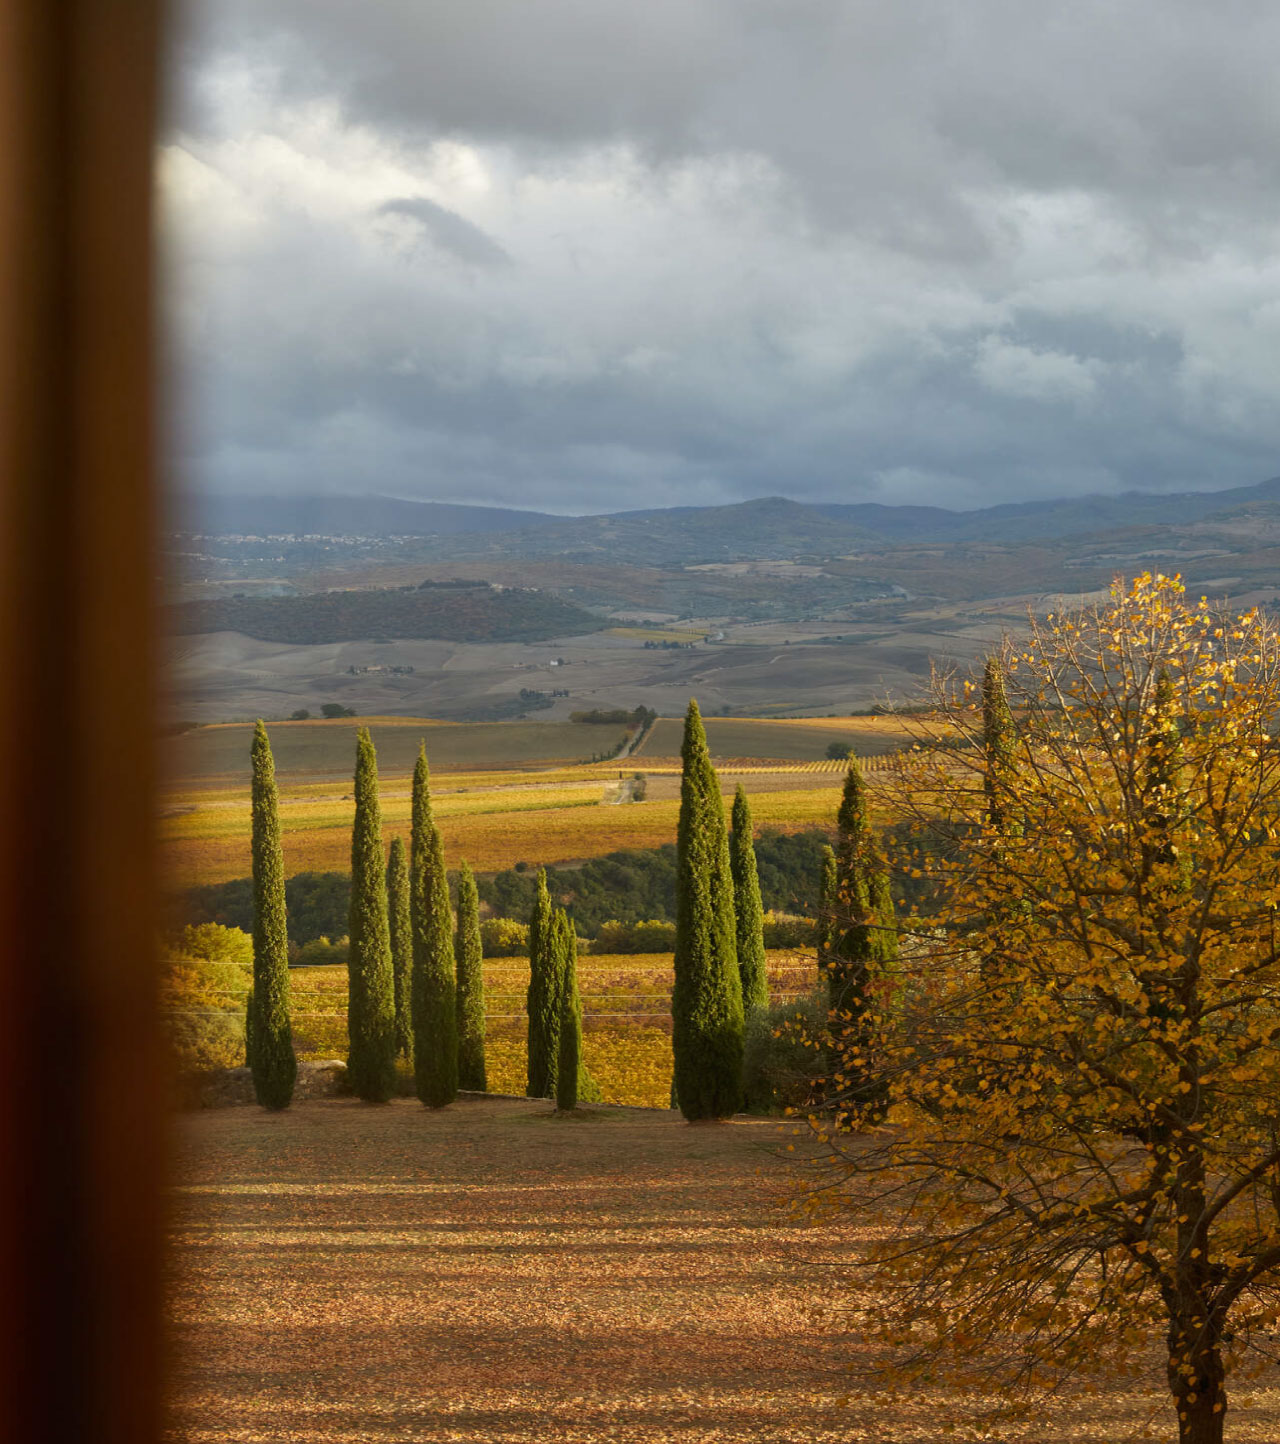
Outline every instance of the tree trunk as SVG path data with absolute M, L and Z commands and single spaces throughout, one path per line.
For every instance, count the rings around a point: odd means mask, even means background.
M 1226 1409 L 1225 1372 L 1217 1339 L 1197 1341 L 1192 1358 L 1194 1376 L 1187 1379 L 1179 1365 L 1185 1351 L 1185 1335 L 1175 1324 L 1170 1333 L 1169 1382 L 1178 1416 L 1179 1444 L 1223 1444 Z

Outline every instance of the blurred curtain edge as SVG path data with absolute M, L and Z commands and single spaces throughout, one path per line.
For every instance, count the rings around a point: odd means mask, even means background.
M 0 830 L 0 1311 L 0 1438 L 146 1444 L 161 1431 L 162 1174 L 167 1107 L 155 998 L 156 873 L 152 833 L 157 683 L 153 357 L 152 172 L 160 0 L 0 0 Z

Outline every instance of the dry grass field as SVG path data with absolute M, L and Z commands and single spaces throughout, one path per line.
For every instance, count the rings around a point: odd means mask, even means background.
M 527 804 L 482 811 L 447 812 L 442 805 L 437 813 L 449 866 L 466 860 L 475 871 L 488 872 L 509 867 L 522 860 L 534 864 L 565 863 L 630 847 L 655 847 L 675 840 L 679 803 L 675 797 L 617 806 L 608 805 L 597 795 L 568 803 Z M 182 887 L 249 876 L 249 810 L 247 802 L 230 813 L 205 808 L 164 822 L 164 851 L 171 885 Z M 354 802 L 320 805 L 315 822 L 302 810 L 295 816 L 281 808 L 286 872 L 348 870 L 350 859 L 350 831 Z M 756 823 L 792 830 L 833 820 L 841 778 L 833 773 L 828 787 L 763 791 L 752 806 Z M 387 841 L 398 832 L 408 834 L 408 794 L 385 801 L 383 813 Z
M 611 728 L 569 723 L 433 723 L 415 719 L 370 719 L 379 756 L 383 816 L 387 837 L 407 830 L 412 764 L 424 735 L 432 768 L 433 803 L 451 866 L 464 859 L 477 871 L 492 872 L 521 862 L 562 865 L 628 847 L 654 847 L 674 840 L 678 808 L 679 722 L 660 718 L 637 755 L 597 764 L 572 760 L 621 736 Z M 851 744 L 866 761 L 871 778 L 887 753 L 907 738 L 901 722 L 879 717 L 782 721 L 712 718 L 706 724 L 727 795 L 741 782 L 752 797 L 756 824 L 792 830 L 833 821 L 845 765 L 824 755 L 831 739 Z M 249 870 L 248 750 L 251 728 L 229 724 L 199 728 L 176 739 L 160 831 L 170 882 L 178 888 L 245 877 Z M 271 724 L 270 731 L 279 779 L 286 871 L 347 870 L 353 805 L 349 785 L 356 721 Z M 614 806 L 618 780 L 639 770 L 650 778 L 645 801 Z
M 847 1361 L 861 1357 L 858 1331 L 827 1306 L 849 1299 L 847 1266 L 865 1235 L 885 1221 L 860 1215 L 841 1226 L 804 1227 L 780 1206 L 794 1177 L 786 1126 L 762 1119 L 691 1128 L 670 1112 L 593 1109 L 563 1120 L 542 1103 L 489 1098 L 431 1112 L 408 1100 L 377 1108 L 348 1101 L 305 1102 L 280 1115 L 242 1106 L 184 1116 L 176 1139 L 170 1302 L 175 1359 L 170 1437 L 176 1444 L 444 1444 L 671 1444 L 940 1444 L 971 1416 L 971 1399 L 923 1394 L 902 1406 L 844 1405 Z M 1032 1444 L 1118 1444 L 1144 1437 L 1171 1438 L 1168 1405 L 1112 1385 L 1100 1397 L 1060 1399 L 1018 1437 Z M 1280 1435 L 1280 1398 L 1273 1390 L 1228 1417 L 1231 1444 L 1273 1444 Z
M 579 762 L 612 748 L 624 735 L 621 727 L 563 722 L 441 722 L 423 718 L 391 717 L 363 717 L 348 719 L 272 722 L 269 727 L 277 773 L 282 778 L 340 777 L 351 773 L 354 765 L 356 728 L 369 725 L 383 770 L 389 773 L 411 773 L 421 741 L 426 741 L 433 767 L 442 770 L 485 768 L 500 769 Z M 195 728 L 174 738 L 170 751 L 170 774 L 176 782 L 194 783 L 208 779 L 248 785 L 252 724 L 224 723 Z
M 811 717 L 796 719 L 704 718 L 709 746 L 715 760 L 756 758 L 783 761 L 816 761 L 824 758 L 828 745 L 833 742 L 849 746 L 860 756 L 877 755 L 902 745 L 907 734 L 902 723 L 891 717 Z M 659 717 L 637 753 L 637 758 L 679 756 L 683 725 L 679 718 Z

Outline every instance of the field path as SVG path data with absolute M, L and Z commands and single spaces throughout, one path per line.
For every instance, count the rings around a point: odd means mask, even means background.
M 857 1341 L 811 1307 L 828 1302 L 870 1219 L 818 1231 L 790 1221 L 776 1203 L 790 1171 L 780 1154 L 787 1126 L 759 1119 L 692 1128 L 664 1110 L 592 1109 L 573 1119 L 555 1118 L 546 1103 L 498 1098 L 464 1101 L 434 1113 L 407 1099 L 379 1108 L 348 1101 L 307 1101 L 280 1115 L 242 1106 L 184 1116 L 179 1127 L 173 1233 L 172 1337 L 176 1358 L 172 1439 L 187 1444 L 405 1444 L 405 1440 L 511 1444 L 679 1441 L 683 1444 L 943 1444 L 945 1423 L 964 1418 L 966 1400 L 921 1396 L 893 1407 L 838 1406 Z M 1021 1437 L 1036 1444 L 1135 1439 L 1151 1405 L 1115 1386 L 1100 1397 L 1061 1400 Z M 1228 1421 L 1231 1444 L 1280 1438 L 1278 1400 L 1274 1394 Z M 1157 1437 L 1167 1437 L 1169 1420 L 1157 1411 Z

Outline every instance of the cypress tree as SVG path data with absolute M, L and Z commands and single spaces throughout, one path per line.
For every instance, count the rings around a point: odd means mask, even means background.
M 576 1109 L 581 1089 L 582 1031 L 582 1009 L 577 980 L 577 938 L 572 923 L 563 909 L 557 909 L 553 926 L 553 946 L 557 954 L 561 999 L 559 1036 L 557 1042 L 557 1067 L 555 1083 L 555 1100 L 558 1111 L 567 1112 Z
M 413 1057 L 413 1036 L 411 1006 L 412 940 L 408 860 L 403 838 L 395 837 L 391 844 L 387 873 L 389 928 L 393 975 L 396 1052 L 411 1062 Z
M 820 886 L 819 908 L 815 936 L 818 969 L 820 974 L 825 974 L 829 966 L 831 945 L 835 932 L 835 922 L 838 900 L 838 875 L 836 857 L 833 849 L 828 845 L 822 849 L 822 872 Z
M 258 1103 L 268 1109 L 283 1109 L 291 1102 L 297 1071 L 290 1024 L 290 998 L 284 873 L 273 759 L 265 725 L 257 721 L 251 750 L 252 784 L 253 984 L 246 1012 L 246 1049 Z
M 763 915 L 749 801 L 743 786 L 738 784 L 732 811 L 732 828 L 729 845 L 736 927 L 737 955 L 744 1015 L 763 1010 L 768 1006 L 767 965 L 763 932 Z
M 994 829 L 1002 830 L 1005 820 L 1005 806 L 1001 799 L 1005 780 L 1013 770 L 1015 762 L 1015 732 L 1012 714 L 1008 704 L 1002 665 L 993 655 L 985 662 L 982 686 L 983 742 L 985 759 L 984 786 L 986 795 L 988 820 Z
M 560 1021 L 560 1001 L 559 959 L 551 946 L 553 913 L 546 882 L 545 869 L 539 869 L 534 905 L 529 926 L 530 979 L 526 1003 L 528 1023 L 527 1070 L 527 1097 L 552 1097 L 555 1089 Z
M 448 882 L 441 837 L 431 812 L 427 758 L 423 743 L 414 769 L 411 811 L 410 878 L 410 905 L 413 942 L 412 1005 L 416 1096 L 428 1107 L 442 1107 L 455 1100 L 458 1084 L 458 1050 L 453 939 Z
M 680 1108 L 687 1120 L 727 1118 L 740 1106 L 744 1021 L 741 981 L 738 968 L 732 877 L 721 794 L 696 701 L 691 700 L 686 718 L 682 752 L 683 770 L 677 844 L 677 907 L 672 1005 L 674 1081 Z
M 874 1030 L 870 1015 L 876 983 L 893 970 L 898 954 L 895 913 L 888 872 L 878 848 L 870 820 L 864 783 L 855 759 L 849 766 L 837 819 L 836 882 L 835 908 L 827 939 L 829 996 L 834 1028 L 843 1034 L 848 1047 L 843 1061 L 847 1071 L 856 1072 L 856 1055 L 866 1050 Z M 885 1089 L 868 1075 L 866 1082 L 851 1089 L 855 1101 L 883 1103 Z
M 457 931 L 455 942 L 456 968 L 456 1003 L 458 1066 L 458 1086 L 464 1089 L 483 1092 L 487 1091 L 485 1059 L 485 1006 L 477 887 L 469 867 L 462 862 L 458 883 Z
M 251 982 L 246 998 L 245 1027 L 245 1066 L 252 1070 L 254 1063 L 254 1035 L 255 1031 L 254 992 Z
M 369 1102 L 387 1102 L 395 1092 L 395 1010 L 386 882 L 375 749 L 368 728 L 359 728 L 354 789 L 355 811 L 352 840 L 351 891 L 348 919 L 348 1026 L 350 1042 L 348 1074 L 355 1095 Z

